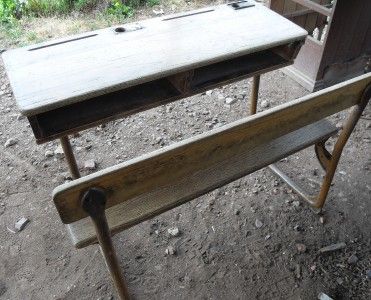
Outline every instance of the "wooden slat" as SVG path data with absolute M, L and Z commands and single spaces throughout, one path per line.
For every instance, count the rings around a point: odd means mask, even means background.
M 290 19 L 290 20 L 297 17 L 306 15 L 315 13 L 316 14 L 318 13 L 312 12 L 314 11 L 306 8 L 305 9 L 297 10 L 293 12 L 289 13 L 287 13 L 283 14 L 284 17 Z
M 309 14 L 304 28 L 311 34 L 316 27 L 318 16 L 318 14 L 316 13 L 313 13 Z
M 332 135 L 337 131 L 336 127 L 326 120 L 322 120 L 314 124 L 309 125 L 296 131 L 269 142 L 252 148 L 246 148 L 244 152 L 230 156 L 224 161 L 212 164 L 207 168 L 198 171 L 187 176 L 183 176 L 176 181 L 166 186 L 160 187 L 134 198 L 128 200 L 116 206 L 109 208 L 106 212 L 108 222 L 112 235 L 143 221 L 182 204 L 218 187 L 257 170 Z M 82 248 L 96 241 L 94 226 L 89 218 L 86 218 L 67 226 L 74 245 L 78 248 Z M 169 176 L 173 175 L 171 170 L 169 170 Z M 125 194 L 125 190 L 119 193 Z M 147 183 L 142 182 L 143 186 Z
M 284 6 L 283 14 L 284 12 L 284 14 L 289 13 L 295 12 L 296 10 L 296 3 L 294 3 L 294 2 L 290 0 L 286 0 Z
M 367 36 L 367 32 L 371 27 L 371 1 L 363 1 L 359 7 L 358 11 L 354 12 L 354 15 L 358 15 L 356 24 L 349 24 L 346 29 L 350 31 L 348 32 L 353 32 L 353 36 L 351 41 L 348 45 L 348 51 L 346 55 L 344 55 L 348 61 L 357 58 L 362 55 L 369 53 L 370 54 L 369 50 L 371 50 L 371 41 L 368 39 L 368 49 L 362 47 L 365 40 L 371 36 Z
M 302 5 L 311 9 L 323 15 L 327 16 L 331 16 L 331 9 L 325 7 L 311 0 L 290 0 L 292 1 Z
M 284 6 L 285 4 L 285 0 L 271 0 L 269 4 L 269 7 L 276 12 L 282 15 L 283 13 Z
M 364 89 L 371 81 L 371 73 L 321 91 L 287 103 L 232 123 L 151 153 L 93 174 L 58 187 L 54 190 L 53 199 L 63 222 L 68 224 L 87 216 L 80 206 L 80 199 L 81 193 L 90 187 L 95 186 L 101 187 L 108 192 L 107 207 L 111 207 L 118 204 L 146 193 L 156 188 L 167 186 L 178 181 L 179 179 L 224 161 L 231 156 L 245 153 L 246 149 L 262 144 L 305 126 L 351 106 L 358 102 Z
M 293 19 L 294 23 L 298 25 L 303 28 L 304 28 L 307 18 L 307 15 L 300 15 L 302 16 L 298 16 Z M 306 8 L 300 5 L 301 4 L 296 4 L 296 8 L 295 11 L 299 11 L 304 9 Z
M 168 19 L 164 17 L 138 21 L 142 29 L 120 33 L 116 33 L 114 27 L 95 31 L 69 38 L 13 50 L 6 51 L 3 55 L 4 62 L 19 109 L 24 115 L 31 116 L 137 85 L 200 67 L 283 45 L 304 39 L 308 32 L 260 4 L 256 3 L 253 7 L 235 10 L 229 5 L 223 5 L 207 8 L 207 13 L 189 15 L 196 12 L 188 12 L 186 17 Z M 121 25 L 126 28 L 134 28 L 134 24 Z

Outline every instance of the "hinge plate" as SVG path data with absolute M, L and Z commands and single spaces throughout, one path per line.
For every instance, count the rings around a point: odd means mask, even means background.
M 241 9 L 255 6 L 255 5 L 254 1 L 246 0 L 242 0 L 240 1 L 232 2 L 227 4 L 232 7 L 234 10 L 238 10 Z

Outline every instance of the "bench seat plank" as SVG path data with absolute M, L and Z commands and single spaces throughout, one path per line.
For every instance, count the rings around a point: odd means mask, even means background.
M 371 75 L 364 75 L 345 84 L 340 84 L 319 92 L 308 95 L 296 100 L 288 102 L 252 116 L 246 117 L 231 123 L 147 154 L 134 159 L 80 178 L 69 183 L 58 186 L 53 192 L 53 199 L 63 223 L 69 224 L 88 216 L 81 206 L 81 196 L 88 188 L 96 186 L 106 191 L 107 197 L 106 209 L 151 191 L 158 187 L 165 186 L 176 182 L 189 175 L 223 161 L 234 155 L 242 154 L 252 147 L 263 144 L 327 117 L 337 112 L 357 104 L 366 85 L 370 82 Z
M 292 154 L 332 135 L 338 131 L 328 120 L 322 120 L 263 144 L 244 149 L 244 153 L 237 153 L 229 157 L 221 162 L 219 161 L 214 164 L 210 163 L 208 168 L 196 171 L 192 174 L 187 174 L 175 182 L 170 182 L 171 184 L 154 189 L 141 195 L 125 201 L 106 210 L 107 219 L 112 235 L 132 226 L 182 204 L 217 188 L 253 172 Z M 96 242 L 95 230 L 90 218 L 84 218 L 67 226 L 74 245 L 78 248 L 82 248 L 92 243 Z M 126 193 L 122 189 L 119 193 Z

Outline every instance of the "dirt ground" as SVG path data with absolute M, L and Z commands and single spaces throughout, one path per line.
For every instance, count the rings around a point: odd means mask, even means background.
M 114 241 L 131 293 L 138 299 L 317 299 L 318 293 L 323 292 L 335 299 L 370 299 L 370 281 L 366 272 L 371 269 L 370 251 L 371 169 L 371 110 L 369 105 L 344 151 L 322 218 L 311 211 L 294 192 L 265 169 L 243 178 L 115 236 Z M 102 258 L 95 244 L 79 251 L 73 248 L 66 230 L 59 218 L 51 198 L 53 188 L 70 179 L 64 159 L 52 154 L 58 146 L 57 141 L 36 145 L 28 121 L 19 114 L 0 60 L 0 299 L 117 299 Z M 97 163 L 97 171 L 107 167 L 241 118 L 247 114 L 248 96 L 251 90 L 251 80 L 244 81 L 154 109 L 83 132 L 71 139 L 83 174 L 91 172 L 84 169 L 84 162 L 93 158 Z M 306 95 L 306 91 L 279 70 L 262 75 L 260 102 L 270 107 Z M 284 169 L 314 192 L 323 174 L 311 147 L 278 163 Z M 344 249 L 324 254 L 319 253 L 319 248 L 339 242 L 347 243 Z M 22 232 L 14 233 L 10 231 L 18 219 L 24 216 L 31 221 Z M 167 230 L 172 227 L 179 227 L 180 235 L 176 237 L 170 236 Z M 346 116 L 342 113 L 330 118 L 338 125 Z M 226 97 L 238 99 L 229 108 L 225 104 Z M 165 249 L 173 245 L 176 255 L 166 255 Z M 17 142 L 6 148 L 5 143 L 10 137 Z M 298 244 L 305 244 L 306 252 L 298 251 Z M 263 226 L 255 226 L 260 220 Z

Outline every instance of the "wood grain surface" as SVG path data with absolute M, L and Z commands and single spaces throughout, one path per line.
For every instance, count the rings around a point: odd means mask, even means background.
M 304 39 L 308 32 L 260 4 L 256 3 L 253 7 L 235 10 L 230 5 L 222 5 L 176 15 L 145 20 L 138 23 L 121 25 L 126 31 L 118 34 L 113 27 L 45 43 L 8 51 L 3 54 L 3 59 L 19 109 L 25 115 L 30 116 L 51 110 L 153 80 L 193 69 L 199 67 L 282 45 Z

